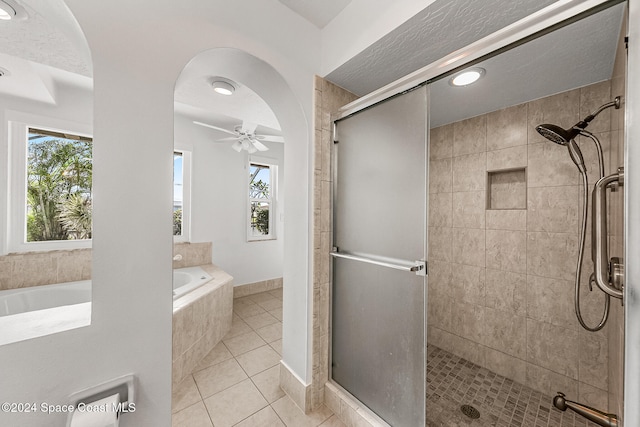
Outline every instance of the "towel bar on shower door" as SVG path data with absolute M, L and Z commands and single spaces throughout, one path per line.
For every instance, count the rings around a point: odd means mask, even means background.
M 406 261 L 391 259 L 369 255 L 346 252 L 338 252 L 337 248 L 334 248 L 334 251 L 330 252 L 330 255 L 335 258 L 340 258 L 352 260 L 376 265 L 408 272 L 414 272 L 418 275 L 422 276 L 426 276 L 426 262 L 421 260 L 413 263 Z

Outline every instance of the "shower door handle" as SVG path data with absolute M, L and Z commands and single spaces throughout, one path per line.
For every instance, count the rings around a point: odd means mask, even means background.
M 606 190 L 612 185 L 622 186 L 624 181 L 624 173 L 623 168 L 619 168 L 617 173 L 599 179 L 594 186 L 592 197 L 593 208 L 592 223 L 592 258 L 594 265 L 594 275 L 596 284 L 602 291 L 611 296 L 622 299 L 623 295 L 622 289 L 623 279 L 621 264 L 617 258 L 612 258 L 610 267 L 608 257 L 608 247 Z
M 335 250 L 329 253 L 333 258 L 342 258 L 376 265 L 408 272 L 415 272 L 416 275 L 422 276 L 426 276 L 426 261 L 418 261 L 412 262 L 388 258 L 371 255 L 346 252 L 339 252 Z

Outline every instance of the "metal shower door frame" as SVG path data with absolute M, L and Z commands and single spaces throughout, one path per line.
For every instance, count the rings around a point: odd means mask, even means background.
M 617 4 L 627 2 L 633 7 L 635 0 L 560 0 L 469 45 L 451 53 L 416 71 L 364 96 L 342 107 L 332 120 L 338 120 L 349 116 L 399 94 L 403 93 L 422 84 L 426 84 L 452 74 L 462 69 L 517 46 L 539 37 L 547 33 Z M 630 12 L 630 22 L 634 14 Z
M 626 184 L 624 188 L 625 209 L 624 216 L 624 258 L 629 261 L 640 259 L 640 225 L 637 219 L 640 218 L 640 173 L 640 122 L 631 118 L 640 116 L 640 3 L 636 0 L 629 0 L 628 34 L 631 41 L 629 45 L 627 63 L 627 86 L 625 116 L 625 175 Z M 622 416 L 624 425 L 629 426 L 640 425 L 640 405 L 636 404 L 640 393 L 640 334 L 640 262 L 626 262 L 624 295 L 625 301 L 625 347 L 624 412 Z

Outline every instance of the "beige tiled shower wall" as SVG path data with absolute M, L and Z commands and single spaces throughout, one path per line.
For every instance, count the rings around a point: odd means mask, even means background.
M 324 386 L 328 379 L 329 317 L 330 257 L 329 257 L 331 237 L 331 187 L 332 183 L 331 160 L 332 145 L 331 138 L 331 114 L 337 112 L 339 108 L 356 99 L 355 95 L 319 77 L 315 77 L 315 117 L 314 122 L 315 132 L 314 143 L 315 151 L 314 160 L 314 249 L 313 280 L 313 365 L 312 384 L 307 409 L 314 410 L 319 408 L 324 400 Z
M 611 80 L 431 129 L 429 191 L 429 247 L 428 342 L 547 394 L 563 391 L 566 395 L 606 411 L 609 406 L 609 333 L 615 321 L 596 334 L 581 329 L 574 313 L 574 281 L 583 198 L 578 170 L 571 160 L 566 148 L 549 142 L 536 133 L 535 126 L 542 123 L 552 123 L 567 128 L 614 97 Z M 618 124 L 612 125 L 611 114 L 602 114 L 588 127 L 603 143 L 607 173 L 611 172 L 613 147 L 617 151 Z M 582 310 L 586 321 L 593 326 L 599 319 L 604 299 L 601 291 L 588 292 L 589 262 L 585 262 L 585 274 L 582 281 Z M 596 151 L 590 139 L 579 139 L 589 173 L 590 186 L 595 182 L 597 171 Z M 488 195 L 488 172 L 506 171 L 491 187 L 498 194 Z M 590 261 L 589 235 L 584 257 Z M 503 209 L 487 209 L 489 202 Z
M 613 300 L 611 308 L 609 331 L 609 371 L 608 375 L 609 387 L 609 407 L 611 412 L 618 414 L 623 414 L 623 397 L 624 355 L 622 350 L 624 346 L 624 310 L 619 301 Z M 609 205 L 610 225 L 609 229 L 610 255 L 623 258 L 624 254 L 623 238 L 624 234 L 624 205 L 623 190 L 615 193 L 610 193 Z M 611 171 L 615 172 L 617 168 L 624 165 L 624 129 L 625 103 L 624 98 L 619 110 L 611 109 L 611 155 L 610 159 Z M 626 93 L 625 83 L 626 79 L 626 53 L 624 37 L 627 33 L 626 24 L 627 17 L 625 16 L 622 27 L 611 81 L 612 91 L 612 96 L 622 95 Z

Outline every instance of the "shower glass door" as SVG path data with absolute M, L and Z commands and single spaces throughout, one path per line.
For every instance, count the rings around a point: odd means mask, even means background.
M 417 261 L 425 259 L 426 238 L 427 122 L 427 88 L 423 86 L 337 122 L 334 149 L 334 235 L 332 301 L 332 379 L 393 427 L 417 427 L 425 425 L 425 408 L 426 284 L 425 269 Z

